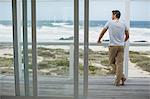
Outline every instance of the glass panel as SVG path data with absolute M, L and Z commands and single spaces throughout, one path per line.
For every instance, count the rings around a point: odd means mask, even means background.
M 89 12 L 90 18 L 89 35 L 89 41 L 90 43 L 94 43 L 96 44 L 100 33 L 103 28 L 103 27 L 108 20 L 111 20 L 112 10 L 116 10 L 116 9 L 121 11 L 121 19 L 119 20 L 125 20 L 125 2 L 116 2 L 105 0 L 107 1 L 101 0 L 103 1 L 94 0 L 90 0 L 90 7 Z M 107 31 L 104 36 L 102 40 L 103 40 L 102 43 L 106 43 L 107 44 L 102 44 L 92 45 L 88 48 L 90 48 L 89 53 L 89 76 L 99 76 L 112 75 L 111 71 L 109 67 L 108 52 L 109 35 L 108 31 Z M 108 7 L 105 6 L 107 5 Z
M 150 12 L 149 6 L 148 6 L 150 3 L 150 1 L 132 1 L 131 4 L 131 19 L 130 38 L 130 42 L 132 43 L 136 43 L 137 45 L 138 46 L 131 46 L 129 55 L 130 53 L 129 70 L 129 77 L 149 77 L 150 75 L 150 61 L 149 63 L 150 57 L 149 59 L 150 51 L 150 46 L 145 45 L 147 42 L 149 45 L 150 41 L 150 38 L 149 40 L 150 34 L 150 22 L 149 17 L 150 17 L 148 13 Z M 143 46 L 141 46 L 138 44 L 143 44 Z M 139 11 L 140 9 L 140 13 Z M 148 10 L 145 10 L 146 9 Z
M 14 81 L 15 83 L 14 76 L 13 55 L 13 40 L 12 23 L 12 1 L 10 0 L 4 1 L 6 0 L 2 0 L 1 2 L 0 0 L 0 10 L 1 12 L 5 11 L 5 13 L 4 14 L 0 16 L 0 47 L 1 45 L 0 52 L 1 59 L 0 62 L 1 66 L 0 67 L 0 86 L 1 86 L 0 89 L 1 95 L 15 95 L 15 86 Z M 17 8 L 18 19 L 17 17 L 18 25 L 18 41 L 19 43 L 20 41 L 18 50 L 19 52 L 19 59 L 20 63 L 19 67 L 19 71 L 20 89 L 20 95 L 23 96 L 25 95 L 24 86 L 24 82 L 26 79 L 24 81 L 24 67 L 23 50 L 23 44 L 22 20 L 22 2 L 23 1 L 19 0 L 17 2 Z M 29 27 L 30 26 L 31 26 L 29 22 L 31 21 L 29 20 L 28 25 L 29 35 L 28 36 L 30 42 L 31 38 L 31 30 Z M 28 3 L 28 17 L 30 20 L 30 14 L 29 14 L 31 9 L 30 8 L 30 4 L 32 3 Z M 29 68 L 32 68 L 31 67 L 31 60 L 30 49 L 29 51 Z M 32 86 L 31 79 L 29 85 L 31 87 L 30 90 L 32 92 L 31 90 Z M 29 69 L 31 75 L 31 73 L 32 73 L 31 69 Z M 31 78 L 33 76 L 30 76 L 30 77 Z M 28 47 L 31 48 L 31 46 Z
M 115 98 L 122 97 L 125 92 L 127 97 L 129 97 L 131 92 L 132 93 L 136 92 L 135 98 L 136 97 L 140 94 L 141 95 L 145 94 L 146 98 L 148 96 L 149 88 L 149 82 L 148 77 L 150 77 L 149 70 L 149 53 L 150 48 L 149 45 L 145 46 L 144 45 L 145 43 L 149 44 L 149 31 L 150 25 L 149 18 L 149 14 L 145 14 L 150 12 L 149 7 L 149 1 L 131 0 L 131 19 L 130 38 L 130 42 L 132 43 L 136 43 L 137 45 L 136 47 L 131 44 L 130 47 L 130 52 L 129 69 L 128 67 L 129 74 L 129 78 L 127 79 L 125 87 L 119 87 L 119 91 L 115 91 L 117 87 L 114 87 L 113 80 L 114 82 L 115 78 L 114 74 L 112 74 L 110 69 L 108 68 L 109 64 L 108 57 L 108 50 L 107 45 L 105 46 L 101 46 L 102 44 L 90 46 L 89 55 L 89 72 L 89 84 L 88 95 L 92 98 L 96 96 L 96 98 L 101 97 L 108 97 Z M 125 20 L 125 2 L 120 2 L 121 0 L 116 2 L 114 1 L 110 1 L 100 0 L 102 1 L 94 0 L 90 0 L 90 31 L 89 35 L 90 42 L 92 42 L 96 43 L 98 39 L 100 31 L 106 22 L 106 21 L 111 19 L 111 11 L 115 9 L 116 9 L 120 10 L 122 14 L 121 16 L 121 20 L 125 22 L 129 21 L 130 20 Z M 103 38 L 103 42 L 101 43 L 108 43 L 109 39 L 108 31 Z M 126 88 L 129 88 L 128 92 L 126 93 Z M 137 43 L 141 44 L 142 45 L 138 45 Z M 138 90 L 135 89 L 138 88 Z
M 38 42 L 37 49 L 38 55 L 37 59 L 38 65 L 38 90 L 39 96 L 73 96 L 73 67 L 73 52 L 74 48 L 73 43 L 74 36 L 73 23 L 73 0 L 65 0 L 61 1 L 55 0 L 38 0 L 37 3 L 37 44 Z
M 90 18 L 89 31 L 89 42 L 94 44 L 89 46 L 89 84 L 88 93 L 89 97 L 103 97 L 107 96 L 112 97 L 112 95 L 114 95 L 115 91 L 114 93 L 112 92 L 111 94 L 111 90 L 113 90 L 114 73 L 112 73 L 111 68 L 109 65 L 108 48 L 109 39 L 109 35 L 108 30 L 105 34 L 102 40 L 102 44 L 97 44 L 97 41 L 99 37 L 100 33 L 103 28 L 103 27 L 108 20 L 111 20 L 112 12 L 112 10 L 120 10 L 122 14 L 121 19 L 121 20 L 125 20 L 125 3 L 121 1 L 118 0 L 117 2 L 113 1 L 105 0 L 90 0 L 89 14 Z
M 14 97 L 15 93 L 14 78 L 14 74 L 13 57 L 13 42 L 12 25 L 12 15 L 11 0 L 6 0 L 8 1 L 0 1 L 0 10 L 1 14 L 2 12 L 4 13 L 0 15 L 0 95 L 13 95 Z

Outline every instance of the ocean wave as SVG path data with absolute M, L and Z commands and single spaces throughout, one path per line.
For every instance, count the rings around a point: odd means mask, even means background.
M 6 25 L 0 24 L 0 30 L 12 30 L 12 25 Z
M 55 23 L 50 23 L 54 26 L 63 26 L 67 24 L 69 24 L 64 22 L 59 23 L 53 22 Z
M 38 41 L 44 41 L 42 42 L 46 41 L 59 40 L 59 38 L 67 38 L 74 35 L 73 25 L 63 25 L 63 27 L 57 27 L 45 26 L 37 27 L 37 36 Z M 150 42 L 150 38 L 149 40 L 150 34 L 150 29 L 148 28 L 130 28 L 130 41 L 140 41 L 142 40 Z M 12 25 L 6 25 L 0 24 L 0 42 L 3 41 L 8 41 L 13 39 L 9 39 L 13 37 L 12 32 Z M 89 30 L 89 38 L 90 42 L 96 42 L 99 35 L 99 33 L 102 28 L 100 27 L 90 27 Z M 84 29 L 82 29 L 84 28 L 80 29 L 79 34 L 79 39 L 82 43 L 84 39 Z M 31 27 L 28 27 L 29 38 L 31 39 Z M 104 40 L 109 39 L 109 36 L 107 32 L 104 37 Z
M 46 30 L 58 28 L 68 28 L 73 27 L 73 25 L 66 23 L 50 23 L 57 26 L 56 27 L 45 25 L 43 25 L 39 27 L 37 26 L 38 29 L 45 29 Z M 150 29 L 150 28 L 141 28 L 137 27 L 139 28 L 135 27 L 131 27 L 130 30 L 135 30 L 140 31 L 138 30 L 149 31 Z M 0 24 L 0 29 L 6 29 L 4 30 L 8 29 L 12 29 L 12 25 L 6 25 Z M 88 28 L 94 29 L 98 28 L 102 28 L 104 26 L 102 25 L 99 26 L 91 27 Z M 27 28 L 32 28 L 30 27 L 29 27 Z M 61 26 L 63 27 L 58 27 Z

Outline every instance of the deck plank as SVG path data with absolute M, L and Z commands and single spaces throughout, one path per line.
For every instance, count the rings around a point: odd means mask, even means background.
M 111 77 L 103 76 L 101 77 L 89 77 L 89 82 L 88 95 L 88 99 L 92 98 L 90 99 L 128 99 L 149 99 L 150 93 L 150 78 L 148 77 L 134 77 L 128 78 L 127 82 L 126 80 L 126 85 L 124 86 L 117 87 L 113 85 L 113 83 L 114 77 Z M 45 76 L 45 77 L 40 76 L 38 79 L 38 84 L 39 96 L 50 96 L 54 95 L 65 96 L 73 96 L 73 79 L 71 78 L 63 78 L 49 77 Z M 0 95 L 14 95 L 14 80 L 13 76 L 1 76 L 0 81 Z M 80 93 L 81 97 L 83 95 L 82 90 L 83 92 L 83 79 L 80 79 L 79 85 Z M 21 80 L 21 85 L 23 91 L 23 80 Z M 30 86 L 32 89 L 32 81 L 30 81 Z M 127 98 L 128 97 L 130 98 Z

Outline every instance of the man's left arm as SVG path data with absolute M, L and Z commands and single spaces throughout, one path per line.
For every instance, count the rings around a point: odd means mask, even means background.
M 129 38 L 129 31 L 127 30 L 125 30 L 125 43 Z

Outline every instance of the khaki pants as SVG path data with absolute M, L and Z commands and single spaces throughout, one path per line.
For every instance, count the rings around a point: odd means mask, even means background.
M 109 46 L 109 63 L 112 67 L 112 72 L 116 74 L 116 78 L 115 83 L 120 83 L 120 81 L 123 77 L 124 78 L 123 70 L 123 66 L 124 54 L 124 47 L 122 46 Z

